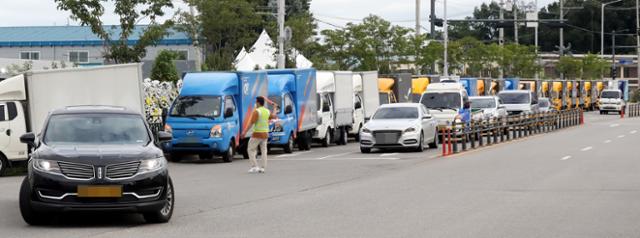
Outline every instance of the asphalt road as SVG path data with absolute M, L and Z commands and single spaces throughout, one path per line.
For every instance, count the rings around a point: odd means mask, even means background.
M 22 221 L 18 207 L 18 190 L 22 176 L 0 177 L 0 237 L 317 237 L 640 237 L 640 226 L 635 225 L 640 218 L 640 157 L 633 151 L 640 135 L 640 119 L 621 119 L 617 116 L 587 113 L 586 125 L 485 148 L 445 158 L 438 157 L 440 150 L 428 150 L 422 153 L 386 153 L 360 154 L 356 144 L 326 148 L 315 148 L 310 152 L 299 152 L 289 155 L 274 152 L 266 174 L 248 174 L 248 161 L 240 160 L 228 164 L 215 161 L 190 161 L 170 164 L 170 172 L 174 181 L 177 199 L 173 219 L 168 224 L 146 225 L 139 215 L 95 214 L 60 215 L 49 227 L 30 227 Z

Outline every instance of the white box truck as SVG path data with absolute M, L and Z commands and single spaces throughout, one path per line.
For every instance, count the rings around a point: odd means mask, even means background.
M 321 142 L 322 146 L 327 146 L 334 142 L 339 145 L 343 145 L 347 144 L 348 138 L 348 132 L 353 123 L 353 108 L 354 104 L 353 97 L 353 73 L 345 71 L 321 71 L 317 73 L 317 79 L 318 111 L 318 116 L 320 122 L 314 134 L 314 139 Z
M 354 101 L 353 122 L 348 135 L 354 137 L 356 141 L 359 141 L 359 137 L 360 131 L 365 122 L 372 116 L 380 105 L 377 79 L 379 74 L 375 71 L 369 71 L 367 72 L 354 72 L 353 77 Z
M 29 72 L 6 79 L 0 83 L 0 176 L 11 163 L 27 160 L 29 155 L 29 148 L 20 141 L 19 137 L 28 132 L 40 133 L 44 122 L 50 111 L 68 106 L 97 105 L 122 106 L 138 112 L 143 113 L 143 95 L 141 63 L 109 66 L 39 71 Z

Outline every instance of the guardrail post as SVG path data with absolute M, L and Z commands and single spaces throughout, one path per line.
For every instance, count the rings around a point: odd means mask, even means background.
M 442 127 L 440 128 L 442 140 L 442 157 L 447 156 L 447 152 L 446 147 L 447 149 L 446 134 L 446 127 Z
M 452 128 L 448 128 L 448 134 L 447 132 L 448 140 L 448 155 L 449 155 L 453 154 L 452 143 Z

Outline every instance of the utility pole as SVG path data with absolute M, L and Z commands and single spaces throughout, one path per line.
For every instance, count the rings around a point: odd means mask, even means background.
M 199 43 L 198 37 L 197 33 L 191 36 L 193 40 L 193 45 L 195 49 L 195 71 L 201 71 L 202 69 L 202 49 Z M 195 17 L 195 10 L 194 6 L 190 6 L 190 14 Z
M 636 0 L 636 51 L 638 55 L 638 57 L 636 60 L 636 76 L 638 76 L 638 81 L 640 85 L 640 0 Z
M 500 28 L 499 29 L 499 44 L 501 48 L 504 47 L 504 28 L 502 27 Z M 499 16 L 501 21 L 504 20 L 504 0 L 501 0 L 500 3 L 500 7 Z M 503 66 L 499 67 L 499 74 L 498 78 L 501 80 L 502 80 L 504 76 L 504 72 L 502 67 Z
M 539 30 L 538 32 L 539 27 L 539 23 L 536 23 L 534 36 L 535 46 L 536 61 L 539 65 L 539 58 L 538 53 L 539 45 L 538 40 L 539 42 Z M 535 9 L 534 9 L 536 16 L 536 20 L 540 19 L 539 18 L 538 14 L 538 0 L 535 0 Z M 539 78 L 539 70 L 536 70 L 535 75 L 535 79 L 538 80 Z
M 615 53 L 616 55 L 615 46 L 616 42 L 615 41 L 616 36 L 616 32 L 614 29 L 612 32 L 612 81 L 615 81 L 617 72 L 613 72 L 617 70 L 616 68 Z
M 278 43 L 279 50 L 278 51 L 277 61 L 277 65 L 279 69 L 284 69 L 285 67 L 284 40 L 285 42 L 285 31 L 284 27 L 285 19 L 285 0 L 278 0 L 277 3 L 278 10 L 277 13 L 277 21 L 279 30 Z
M 444 65 L 443 69 L 444 71 L 443 75 L 445 76 L 449 76 L 448 70 L 449 66 L 448 63 L 448 29 L 447 10 L 447 0 L 444 0 L 444 20 L 443 24 L 444 30 Z
M 420 35 L 421 28 L 420 19 L 420 1 L 422 0 L 416 0 L 416 7 L 415 18 L 416 22 L 415 31 L 416 35 Z
M 431 7 L 430 12 L 431 10 L 430 17 L 430 32 L 432 36 L 432 38 L 435 37 L 435 22 L 436 18 L 435 11 L 435 1 L 437 0 L 431 0 Z
M 559 45 L 559 55 L 560 57 L 564 55 L 564 28 L 561 26 L 559 30 L 560 32 L 559 36 L 560 40 Z M 563 0 L 559 0 L 560 4 L 560 20 L 561 24 L 563 22 L 564 14 L 564 2 Z M 562 75 L 561 78 L 564 78 Z
M 517 1 L 514 1 L 513 5 L 514 23 L 514 38 L 515 44 L 519 44 L 518 35 L 518 20 L 517 22 L 518 16 Z

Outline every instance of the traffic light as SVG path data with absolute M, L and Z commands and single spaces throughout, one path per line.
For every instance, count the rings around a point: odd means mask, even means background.
M 617 78 L 617 69 L 616 67 L 612 67 L 611 72 L 611 76 L 613 79 Z
M 443 27 L 443 23 L 444 23 L 443 19 L 439 18 L 435 18 L 437 19 L 432 20 L 435 26 L 442 27 Z

